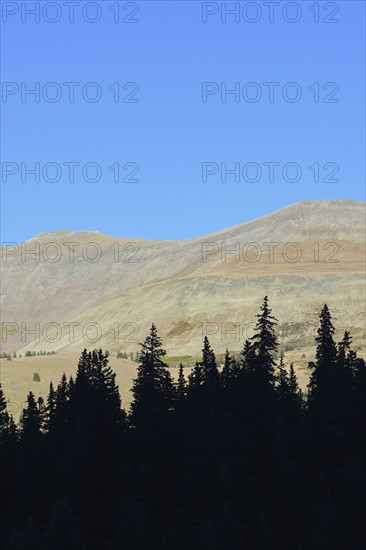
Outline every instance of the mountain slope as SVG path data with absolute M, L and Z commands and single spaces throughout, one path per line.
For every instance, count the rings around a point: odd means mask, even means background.
M 280 320 L 284 340 L 303 343 L 313 337 L 318 310 L 324 302 L 328 303 L 340 328 L 362 329 L 365 307 L 364 284 L 365 252 L 365 205 L 356 201 L 341 200 L 337 201 L 306 201 L 289 206 L 264 217 L 205 236 L 181 241 L 158 241 L 121 239 L 94 232 L 61 232 L 39 235 L 13 249 L 3 249 L 1 298 L 2 302 L 3 351 L 27 349 L 77 351 L 84 347 L 102 346 L 112 350 L 136 350 L 152 321 L 157 324 L 170 354 L 195 353 L 201 348 L 203 332 L 210 334 L 214 346 L 239 349 L 243 336 L 249 335 L 263 296 L 268 293 L 275 314 Z M 26 333 L 20 329 L 34 330 L 39 322 L 39 338 Z M 69 323 L 75 323 L 73 336 Z M 7 330 L 17 332 L 3 337 Z M 37 254 L 26 254 L 31 249 Z

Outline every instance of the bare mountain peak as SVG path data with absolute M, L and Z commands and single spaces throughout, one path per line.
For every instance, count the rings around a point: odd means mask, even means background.
M 366 203 L 360 201 L 348 199 L 337 199 L 335 200 L 305 200 L 285 206 L 269 214 L 226 228 L 198 237 L 187 239 L 175 240 L 165 239 L 164 241 L 160 240 L 150 240 L 150 244 L 162 242 L 185 242 L 199 240 L 206 237 L 221 236 L 227 233 L 237 232 L 256 225 L 270 222 L 279 223 L 292 220 L 295 225 L 302 224 L 306 218 L 310 224 L 334 224 L 341 225 L 353 223 L 357 224 L 364 223 L 365 211 Z M 57 231 L 41 233 L 29 239 L 30 241 L 37 240 L 56 240 L 66 238 L 94 238 L 92 237 L 107 239 L 125 239 L 125 237 L 116 237 L 105 234 L 95 230 L 84 230 L 80 231 L 62 230 Z M 149 239 L 140 239 L 133 238 L 134 241 L 149 241 Z
M 98 231 L 92 230 L 70 231 L 72 230 L 59 230 L 52 232 L 43 232 L 36 235 L 29 240 L 51 239 L 55 239 L 78 235 L 85 236 L 92 235 L 97 236 L 103 234 Z

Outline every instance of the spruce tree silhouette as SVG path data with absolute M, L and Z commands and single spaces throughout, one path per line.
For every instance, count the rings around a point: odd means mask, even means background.
M 261 309 L 260 307 L 261 313 L 256 315 L 257 321 L 254 334 L 251 338 L 251 345 L 254 353 L 256 366 L 255 373 L 257 377 L 260 376 L 264 382 L 273 385 L 275 380 L 274 373 L 275 366 L 274 353 L 278 350 L 277 339 L 275 332 L 275 328 L 277 324 L 277 319 L 271 315 L 271 310 L 268 306 L 268 297 L 265 295 Z
M 180 363 L 179 370 L 178 378 L 176 386 L 176 398 L 179 403 L 184 402 L 187 396 L 187 382 L 184 375 L 184 368 L 182 363 Z
M 338 396 L 342 390 L 338 386 L 341 380 L 340 373 L 341 366 L 337 358 L 337 347 L 333 337 L 335 331 L 328 306 L 325 304 L 320 314 L 320 323 L 317 333 L 316 341 L 317 343 L 315 362 L 308 363 L 312 372 L 308 386 L 308 401 L 309 411 L 312 419 L 314 431 L 318 440 L 317 447 L 321 447 L 324 460 L 329 460 L 329 466 L 334 463 L 339 447 L 339 417 L 338 413 L 339 409 Z M 341 355 L 344 355 L 343 345 L 341 347 Z
M 160 417 L 168 412 L 172 404 L 173 396 L 173 384 L 167 366 L 162 359 L 167 353 L 161 346 L 162 342 L 157 332 L 156 326 L 152 324 L 149 335 L 141 345 L 140 360 L 137 372 L 137 378 L 133 381 L 132 391 L 134 399 L 131 408 L 131 414 L 130 419 L 132 424 L 136 426 L 143 423 L 146 428 Z
M 7 406 L 4 394 L 2 388 L 1 383 L 0 385 L 0 444 L 7 432 L 9 424 L 9 416 L 7 410 Z
M 22 423 L 22 442 L 31 444 L 40 442 L 41 436 L 41 413 L 38 405 L 35 399 L 33 392 L 30 391 L 27 398 L 27 407 L 23 411 L 21 423 Z
M 202 360 L 200 364 L 202 369 L 203 378 L 204 382 L 213 383 L 217 381 L 218 377 L 218 372 L 216 360 L 215 355 L 211 347 L 207 335 L 204 338 L 204 345 L 202 351 Z
M 51 431 L 54 427 L 55 422 L 56 402 L 56 393 L 52 382 L 50 382 L 46 408 L 45 415 L 45 427 L 47 432 Z
M 320 325 L 317 331 L 317 336 L 315 339 L 317 343 L 316 354 L 316 358 L 315 362 L 309 362 L 309 368 L 314 369 L 308 386 L 309 396 L 309 401 L 315 409 L 317 405 L 325 407 L 329 406 L 329 387 L 328 383 L 330 378 L 330 369 L 334 368 L 336 362 L 337 350 L 333 337 L 335 330 L 331 320 L 331 315 L 328 306 L 325 304 L 320 314 Z M 322 414 L 319 409 L 317 414 Z
M 228 389 L 234 383 L 238 376 L 239 372 L 238 365 L 233 357 L 231 357 L 228 348 L 226 348 L 224 358 L 224 365 L 221 374 L 221 378 L 223 386 Z
M 316 418 L 320 423 L 325 422 L 332 406 L 333 402 L 333 386 L 332 381 L 336 366 L 337 350 L 333 337 L 335 329 L 332 323 L 331 316 L 328 306 L 325 304 L 320 314 L 320 325 L 317 331 L 317 335 L 316 339 L 317 345 L 315 362 L 309 362 L 309 368 L 313 369 L 308 386 L 308 399 L 309 405 Z

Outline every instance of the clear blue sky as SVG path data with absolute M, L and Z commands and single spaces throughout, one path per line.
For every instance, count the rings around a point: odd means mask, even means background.
M 275 10 L 273 23 L 269 22 L 268 7 L 258 1 L 262 14 L 240 1 L 239 22 L 229 15 L 224 23 L 219 10 L 202 23 L 202 9 L 215 12 L 222 2 L 206 4 L 198 1 L 141 1 L 136 15 L 134 3 L 120 2 L 120 23 L 113 22 L 115 1 L 98 2 L 99 15 L 92 6 L 86 12 L 86 18 L 101 17 L 95 24 L 82 19 L 81 7 L 75 7 L 74 23 L 69 23 L 69 10 L 61 0 L 59 14 L 51 5 L 36 24 L 32 15 L 21 13 L 21 2 L 3 2 L 2 45 L 2 73 L 6 85 L 2 100 L 2 158 L 4 174 L 18 167 L 18 173 L 1 179 L 2 242 L 25 240 L 41 232 L 92 229 L 120 237 L 178 239 L 196 236 L 243 222 L 303 199 L 365 199 L 364 68 L 365 3 L 361 1 L 325 2 L 296 2 L 302 11 L 298 22 L 285 21 L 299 15 L 283 1 Z M 230 176 L 222 183 L 219 166 L 223 161 L 229 169 L 235 164 L 258 163 L 263 176 L 255 183 Z M 22 163 L 29 167 L 38 162 L 41 168 L 53 161 L 63 169 L 59 181 L 47 182 L 57 173 L 51 168 L 37 183 L 29 173 L 21 182 Z M 110 166 L 117 162 L 122 166 L 129 162 L 139 163 L 138 182 L 114 182 Z M 202 102 L 202 82 L 217 82 L 209 89 L 232 88 L 238 81 L 241 94 L 237 103 L 233 94 L 221 101 L 219 92 L 207 96 L 207 102 Z M 139 84 L 136 103 L 113 102 L 113 91 L 107 88 L 119 81 L 122 97 L 135 89 L 122 90 L 126 81 Z M 96 82 L 103 94 L 96 104 L 83 99 L 80 89 L 88 82 Z M 103 177 L 97 182 L 85 181 L 80 168 L 91 161 L 100 165 Z M 298 182 L 285 181 L 280 172 L 287 162 L 296 162 L 303 172 Z M 297 103 L 283 100 L 282 93 L 288 82 L 296 82 L 303 95 Z M 21 86 L 31 88 L 39 81 L 41 93 L 39 104 L 29 95 L 21 102 Z M 57 88 L 43 86 L 55 81 L 63 93 L 59 102 L 44 101 L 42 91 L 51 100 Z M 202 162 L 214 163 L 209 169 L 219 171 L 202 182 Z M 63 82 L 79 82 L 73 103 L 69 103 L 69 89 Z M 78 162 L 74 182 L 70 182 L 66 162 Z M 268 162 L 280 163 L 273 182 L 268 179 Z M 268 100 L 269 87 L 265 82 L 277 82 L 273 103 Z M 313 101 L 316 88 L 308 88 L 319 81 L 320 102 Z M 319 162 L 319 182 L 315 182 L 313 164 Z M 310 6 L 319 5 L 319 23 L 313 22 L 316 16 Z M 323 168 L 327 162 L 339 165 L 339 173 L 332 177 L 333 164 Z M 255 103 L 248 100 L 261 91 L 263 97 Z M 91 99 L 95 90 L 92 86 L 85 91 Z M 123 18 L 136 19 L 138 23 L 121 22 Z M 338 93 L 333 84 L 322 90 L 326 83 L 337 82 Z M 287 94 L 291 98 L 296 90 L 290 87 Z M 323 20 L 339 19 L 338 23 L 327 23 Z M 339 182 L 324 181 L 326 175 Z M 134 169 L 128 166 L 122 177 Z M 339 102 L 323 102 L 326 97 Z M 255 177 L 251 167 L 248 179 Z M 95 176 L 92 167 L 87 177 Z M 26 2 L 28 9 L 36 2 Z M 50 3 L 40 1 L 41 8 Z M 60 17 L 56 23 L 46 21 Z

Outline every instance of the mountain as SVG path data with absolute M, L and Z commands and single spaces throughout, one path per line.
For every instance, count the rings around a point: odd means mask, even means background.
M 280 321 L 279 331 L 283 342 L 300 348 L 313 339 L 320 307 L 326 302 L 330 308 L 341 339 L 341 329 L 350 328 L 363 345 L 365 302 L 365 203 L 348 200 L 305 201 L 288 206 L 269 215 L 209 235 L 181 241 L 158 241 L 110 237 L 95 231 L 45 233 L 13 247 L 2 247 L 1 277 L 2 331 L 2 352 L 32 350 L 79 351 L 84 347 L 101 347 L 110 350 L 136 351 L 152 322 L 156 323 L 169 355 L 198 354 L 202 346 L 202 335 L 207 333 L 217 351 L 241 348 L 243 337 L 250 335 L 255 317 L 264 296 L 268 294 L 273 312 Z

